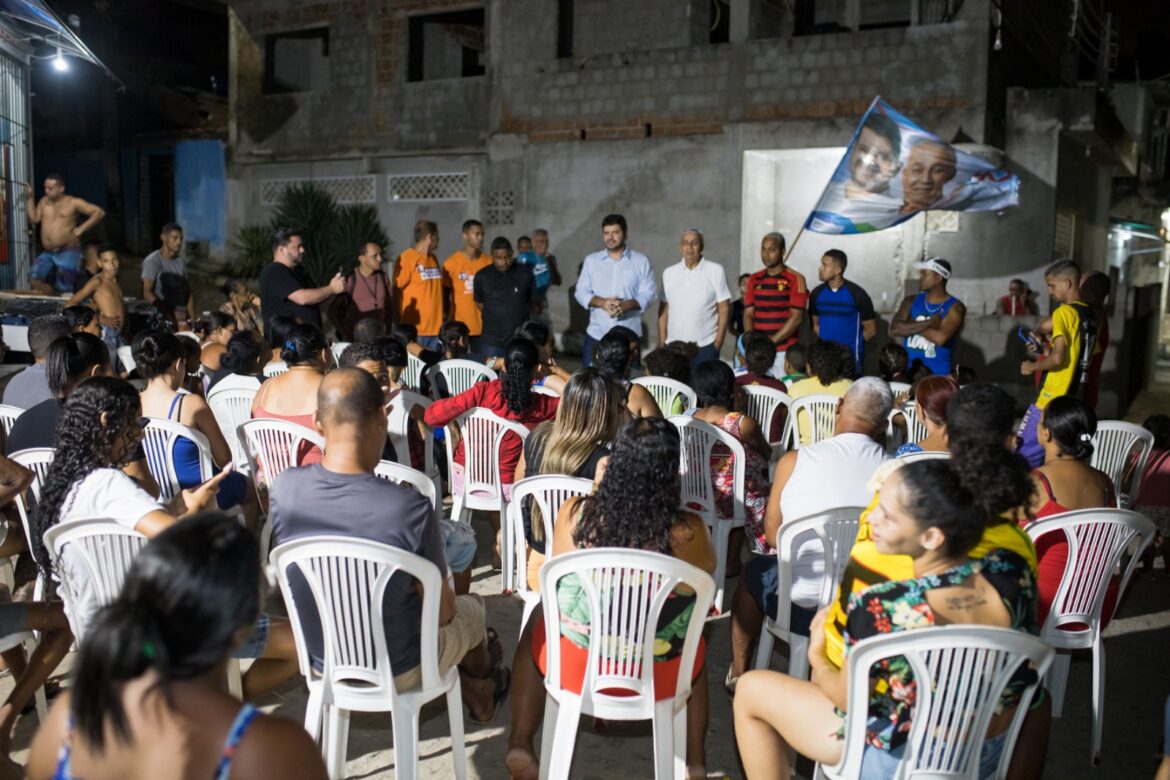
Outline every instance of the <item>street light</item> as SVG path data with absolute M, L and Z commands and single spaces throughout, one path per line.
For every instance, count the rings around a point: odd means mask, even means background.
M 56 51 L 56 55 L 53 59 L 53 68 L 59 72 L 65 72 L 69 70 L 69 65 L 63 57 L 61 49 L 58 47 Z

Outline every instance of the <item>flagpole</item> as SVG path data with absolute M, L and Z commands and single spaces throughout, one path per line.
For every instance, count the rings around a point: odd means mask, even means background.
M 788 249 L 788 250 L 784 257 L 784 262 L 786 266 L 789 258 L 794 250 L 797 243 L 805 230 L 804 224 L 803 223 Z

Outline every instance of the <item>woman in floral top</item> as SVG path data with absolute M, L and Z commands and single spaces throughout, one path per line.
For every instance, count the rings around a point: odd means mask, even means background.
M 855 594 L 850 603 L 845 632 L 846 657 L 856 643 L 872 636 L 939 625 L 968 624 L 1013 628 L 1036 634 L 1036 586 L 1027 562 L 1016 553 L 1001 549 L 975 561 L 966 554 L 978 543 L 988 522 L 1000 522 L 985 505 L 989 491 L 1001 496 L 1007 487 L 1023 505 L 1033 490 L 1025 467 L 1004 448 L 988 443 L 959 462 L 929 461 L 908 464 L 891 474 L 882 485 L 877 506 L 869 514 L 871 537 L 882 554 L 907 555 L 913 560 L 913 579 L 884 582 Z M 825 655 L 824 610 L 812 623 L 808 656 L 814 674 L 812 683 L 769 671 L 749 672 L 740 679 L 735 700 L 735 727 L 748 780 L 788 776 L 788 746 L 821 763 L 834 764 L 840 760 L 848 683 L 846 668 L 836 668 Z M 876 679 L 869 707 L 862 779 L 891 777 L 900 761 L 910 727 L 909 717 L 915 701 L 916 686 L 905 658 L 890 658 L 870 672 Z M 1034 671 L 1025 667 L 1007 687 L 984 742 L 981 775 L 993 774 L 1003 748 L 1004 737 L 1023 689 L 1036 679 Z

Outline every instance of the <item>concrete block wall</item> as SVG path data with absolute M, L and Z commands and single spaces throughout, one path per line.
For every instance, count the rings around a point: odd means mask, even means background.
M 699 42 L 695 35 L 705 34 L 709 3 L 704 0 L 640 0 L 636 3 L 625 0 L 574 0 L 573 59 L 579 61 L 593 56 L 632 51 L 685 47 Z M 550 9 L 555 13 L 555 4 L 549 3 Z

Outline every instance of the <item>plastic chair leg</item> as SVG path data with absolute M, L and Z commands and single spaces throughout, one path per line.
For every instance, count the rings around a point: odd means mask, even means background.
M 723 601 L 725 586 L 727 559 L 731 522 L 722 520 L 716 520 L 714 529 L 717 563 L 714 575 L 716 590 L 713 605 L 716 614 L 723 614 Z
M 241 669 L 239 661 L 234 659 L 229 659 L 226 670 L 227 686 L 230 694 L 234 697 L 242 701 L 243 700 L 242 677 Z
M 451 735 L 453 769 L 455 780 L 466 780 L 467 775 L 466 762 L 466 754 L 461 689 L 457 678 L 455 683 L 446 695 L 446 699 Z
M 775 637 L 769 627 L 770 619 L 766 619 L 764 624 L 761 630 L 754 667 L 756 669 L 767 670 L 770 666 L 772 653 L 774 648 Z
M 331 705 L 326 718 L 326 732 L 328 743 L 326 763 L 329 777 L 333 780 L 343 780 L 345 774 L 346 752 L 348 737 L 350 715 L 349 711 Z M 398 747 L 397 739 L 395 744 L 396 754 L 396 769 L 398 764 Z
M 1070 651 L 1058 650 L 1055 654 L 1051 665 L 1046 676 L 1046 687 L 1052 698 L 1052 717 L 1061 717 L 1062 713 L 1071 657 Z
M 541 772 L 542 776 L 556 780 L 565 780 L 569 779 L 580 714 L 580 700 L 575 697 L 551 708 L 546 704 L 546 726 L 548 725 L 550 709 L 553 713 L 554 722 L 551 730 L 546 730 L 542 738 L 542 751 Z M 544 755 L 547 749 L 549 756 Z
M 540 780 L 547 780 L 549 776 L 549 770 L 553 749 L 553 745 L 559 712 L 559 706 L 556 700 L 551 696 L 546 694 L 545 707 L 541 736 L 539 775 Z
M 531 615 L 540 604 L 539 595 L 526 590 L 521 596 L 524 601 L 524 607 L 518 633 L 522 634 Z M 537 598 L 528 598 L 534 596 Z
M 1105 660 L 1104 645 L 1099 632 L 1092 648 L 1093 652 L 1092 727 L 1091 760 L 1092 766 L 1099 766 L 1100 760 L 1102 739 L 1105 683 Z
M 655 774 L 656 780 L 669 780 L 675 778 L 685 778 L 685 759 L 681 775 L 676 770 L 676 727 L 673 710 L 673 700 L 667 699 L 655 703 L 652 724 L 654 744 Z M 683 710 L 684 724 L 683 736 L 685 740 L 685 710 Z
M 322 694 L 320 685 L 314 686 L 310 685 L 305 714 L 304 727 L 309 736 L 320 745 L 325 744 L 321 734 L 322 722 Z
M 419 728 L 418 723 L 419 713 L 416 708 L 401 707 L 392 715 L 393 721 L 393 733 L 395 757 L 395 780 L 413 780 L 417 773 L 417 755 L 419 735 Z M 462 718 L 462 709 L 458 713 Z
M 37 715 L 39 724 L 45 724 L 47 717 L 47 703 L 44 686 L 42 685 L 36 689 L 34 696 Z M 24 650 L 27 658 L 31 659 L 32 655 L 36 648 L 36 644 L 34 640 L 29 640 L 24 643 Z
M 797 679 L 807 679 L 809 675 L 808 648 L 808 637 L 795 633 L 789 633 L 788 637 L 789 651 L 789 657 L 788 674 Z

